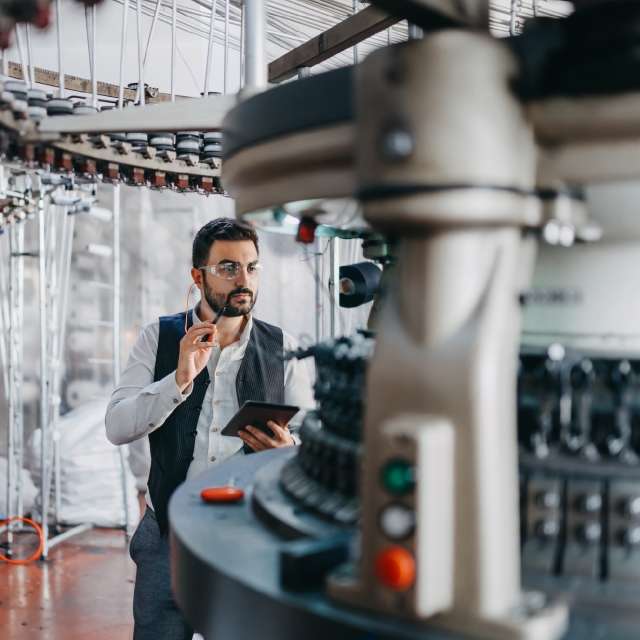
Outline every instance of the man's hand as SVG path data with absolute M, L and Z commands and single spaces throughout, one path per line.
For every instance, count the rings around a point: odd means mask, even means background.
M 200 324 L 192 326 L 181 340 L 178 363 L 175 376 L 176 383 L 181 393 L 190 386 L 197 375 L 204 369 L 211 355 L 211 350 L 215 342 L 217 327 L 208 321 Z
M 249 425 L 238 431 L 239 437 L 250 447 L 257 452 L 275 448 L 287 447 L 295 444 L 293 437 L 286 425 L 281 425 L 273 421 L 268 421 L 267 425 L 273 433 L 273 437 L 270 437 L 261 430 Z

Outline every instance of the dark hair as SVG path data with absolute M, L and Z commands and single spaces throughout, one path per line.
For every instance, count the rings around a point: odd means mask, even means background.
M 256 232 L 251 226 L 231 218 L 222 217 L 210 221 L 199 230 L 194 238 L 192 254 L 192 259 L 193 267 L 197 268 L 205 265 L 208 259 L 210 248 L 216 240 L 225 240 L 236 241 L 249 240 L 253 242 L 257 252 L 259 252 L 258 239 Z

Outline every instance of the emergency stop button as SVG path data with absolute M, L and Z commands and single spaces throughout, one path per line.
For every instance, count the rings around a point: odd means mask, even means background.
M 244 490 L 231 486 L 222 486 L 220 487 L 209 487 L 202 490 L 200 495 L 203 501 L 209 503 L 231 503 L 238 502 L 244 498 Z
M 394 546 L 386 548 L 379 552 L 376 561 L 375 569 L 378 580 L 385 586 L 396 591 L 405 591 L 412 587 L 415 581 L 416 570 L 415 565 L 415 560 L 412 554 L 404 548 L 399 546 Z

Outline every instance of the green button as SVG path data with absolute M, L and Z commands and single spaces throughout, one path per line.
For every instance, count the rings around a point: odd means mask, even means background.
M 398 495 L 403 495 L 413 491 L 415 486 L 414 467 L 408 461 L 396 459 L 398 460 L 392 460 L 385 465 L 382 470 L 382 484 L 391 494 Z

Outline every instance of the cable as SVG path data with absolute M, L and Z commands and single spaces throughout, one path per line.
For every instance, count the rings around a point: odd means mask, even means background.
M 145 104 L 145 95 L 144 72 L 142 48 L 142 9 L 141 0 L 137 0 L 136 4 L 137 26 L 137 44 L 138 66 L 138 101 L 139 105 L 144 106 Z
M 26 41 L 27 53 L 27 57 L 29 72 L 29 85 L 33 88 L 35 84 L 35 73 L 33 63 L 32 49 L 31 32 L 31 25 L 26 23 L 25 27 Z
M 0 554 L 0 560 L 9 564 L 16 565 L 23 565 L 28 564 L 41 558 L 44 547 L 44 534 L 42 529 L 39 524 L 32 520 L 32 519 L 20 516 L 15 516 L 4 520 L 0 520 L 0 526 L 8 526 L 13 522 L 21 522 L 33 528 L 38 536 L 39 543 L 36 551 L 26 558 L 20 559 L 9 558 L 3 554 Z
M 214 0 L 210 17 L 210 28 L 205 71 L 205 77 L 203 94 L 206 98 L 209 93 L 209 82 L 211 70 L 215 32 L 215 24 L 217 0 Z
M 59 90 L 59 99 L 65 99 L 65 79 L 62 54 L 62 10 L 61 6 L 62 0 L 56 0 L 56 32 L 58 55 Z
M 161 7 L 161 0 L 156 0 L 156 8 L 153 15 L 152 22 L 149 32 L 148 36 L 144 55 L 143 60 L 143 66 L 146 65 L 147 60 L 153 37 L 157 23 Z
M 119 92 L 118 105 L 121 110 L 123 108 L 124 96 L 124 68 L 126 44 L 127 26 L 127 19 L 129 3 L 129 0 L 123 0 L 123 6 L 121 36 L 120 66 L 119 73 Z
M 25 53 L 24 55 L 21 34 L 20 30 L 19 25 L 15 25 L 14 29 L 16 44 L 20 60 L 22 71 L 23 81 L 30 87 L 31 85 L 30 70 L 26 62 Z
M 225 96 L 228 92 L 228 69 L 229 47 L 229 37 L 230 15 L 230 0 L 225 0 L 225 12 L 224 35 L 224 64 L 223 87 L 223 92 Z
M 171 74 L 170 85 L 171 101 L 174 102 L 176 93 L 175 88 L 175 68 L 176 46 L 177 16 L 177 0 L 172 0 L 172 11 L 171 34 Z

